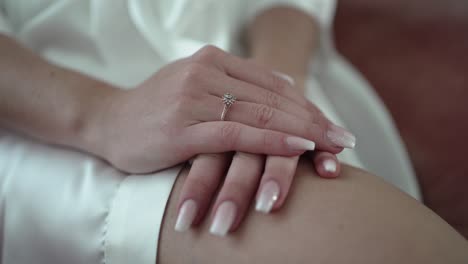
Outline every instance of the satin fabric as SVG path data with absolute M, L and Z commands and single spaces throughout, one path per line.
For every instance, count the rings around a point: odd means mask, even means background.
M 265 0 L 259 1 L 237 0 L 165 0 L 0 0 L 0 31 L 11 36 L 50 62 L 76 70 L 126 89 L 131 89 L 169 62 L 191 54 L 206 44 L 212 44 L 236 54 L 243 54 L 238 40 L 242 29 L 259 11 L 277 5 L 286 5 L 300 9 L 315 17 L 321 28 L 319 53 L 311 62 L 311 68 L 306 87 L 306 96 L 316 103 L 332 120 L 349 128 L 358 135 L 358 145 L 354 151 L 346 150 L 339 156 L 342 161 L 374 172 L 414 197 L 419 198 L 418 187 L 406 153 L 396 130 L 387 112 L 368 84 L 334 49 L 331 34 L 331 27 L 336 1 L 326 0 Z M 85 153 L 46 144 L 0 129 L 0 249 L 1 263 L 155 263 L 160 228 L 167 200 L 181 166 L 146 175 L 129 175 L 118 171 L 99 159 Z

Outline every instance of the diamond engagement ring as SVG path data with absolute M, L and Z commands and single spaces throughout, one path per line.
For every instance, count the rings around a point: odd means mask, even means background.
M 224 121 L 228 110 L 235 102 L 237 98 L 233 95 L 229 93 L 225 93 L 222 98 L 222 102 L 224 105 L 223 112 L 222 110 L 221 117 L 221 121 Z

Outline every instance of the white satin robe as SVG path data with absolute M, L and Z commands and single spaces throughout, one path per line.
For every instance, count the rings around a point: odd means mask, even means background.
M 11 36 L 52 63 L 76 70 L 125 88 L 133 87 L 169 62 L 191 54 L 208 43 L 239 54 L 238 36 L 241 30 L 258 11 L 279 4 L 299 8 L 315 17 L 321 28 L 320 49 L 313 61 L 306 89 L 306 96 L 314 102 L 334 121 L 347 127 L 359 137 L 355 151 L 346 150 L 340 157 L 342 161 L 364 168 L 384 178 L 412 196 L 419 198 L 418 187 L 405 150 L 389 115 L 367 82 L 335 51 L 331 36 L 331 26 L 336 4 L 334 0 L 236 0 L 36 0 L 0 0 L 0 31 Z M 180 166 L 149 175 L 129 175 L 121 173 L 102 161 L 90 155 L 55 146 L 47 145 L 0 128 L 0 249 L 1 263 L 8 264 L 35 263 L 111 263 L 155 263 L 160 227 L 166 203 Z

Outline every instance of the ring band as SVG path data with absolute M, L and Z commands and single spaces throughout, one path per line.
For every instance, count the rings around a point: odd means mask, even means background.
M 225 93 L 222 98 L 222 102 L 224 106 L 221 115 L 221 121 L 224 121 L 229 108 L 236 102 L 237 98 L 233 95 L 229 93 Z

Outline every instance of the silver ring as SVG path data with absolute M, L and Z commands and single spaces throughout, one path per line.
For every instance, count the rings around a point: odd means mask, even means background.
M 229 93 L 225 93 L 222 98 L 222 102 L 224 106 L 221 115 L 221 121 L 224 121 L 229 108 L 236 102 L 237 98 L 233 95 Z

